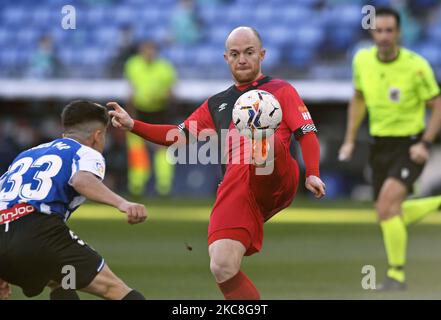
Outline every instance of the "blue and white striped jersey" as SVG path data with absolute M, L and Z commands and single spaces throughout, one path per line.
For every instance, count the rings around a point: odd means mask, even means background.
M 62 138 L 34 147 L 19 154 L 12 163 L 7 171 L 0 179 L 0 211 L 9 208 L 18 203 L 29 203 L 39 212 L 58 215 L 66 221 L 70 216 L 85 200 L 71 185 L 71 180 L 74 174 L 79 171 L 87 171 L 92 173 L 102 180 L 105 174 L 105 162 L 103 156 L 97 151 L 81 144 L 75 140 L 67 138 Z

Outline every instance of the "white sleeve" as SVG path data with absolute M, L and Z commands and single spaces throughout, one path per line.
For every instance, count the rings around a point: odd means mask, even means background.
M 2 175 L 0 177 L 0 191 L 2 188 L 2 186 L 6 178 L 6 174 L 9 172 L 7 171 Z
M 97 151 L 91 148 L 84 146 L 82 146 L 77 152 L 73 160 L 72 165 L 72 172 L 71 177 L 69 181 L 69 185 L 71 183 L 71 179 L 76 172 L 81 171 L 87 171 L 92 173 L 96 176 L 101 180 L 103 180 L 105 175 L 105 161 L 102 155 Z

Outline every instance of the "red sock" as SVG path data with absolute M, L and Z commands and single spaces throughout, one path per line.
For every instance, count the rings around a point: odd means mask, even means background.
M 217 283 L 224 296 L 226 300 L 260 300 L 260 295 L 257 289 L 252 282 L 243 272 L 239 271 L 235 276 L 228 280 L 222 283 Z

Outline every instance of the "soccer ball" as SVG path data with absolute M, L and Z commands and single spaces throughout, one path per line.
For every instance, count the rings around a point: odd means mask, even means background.
M 270 136 L 279 126 L 282 120 L 282 109 L 277 99 L 269 92 L 261 90 L 251 90 L 241 95 L 235 103 L 232 113 L 232 119 L 235 126 L 240 133 L 250 138 L 255 138 L 259 139 Z

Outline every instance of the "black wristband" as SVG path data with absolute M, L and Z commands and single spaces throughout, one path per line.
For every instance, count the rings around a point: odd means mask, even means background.
M 425 148 L 426 147 L 429 151 L 431 147 L 432 147 L 433 143 L 426 140 L 421 140 L 420 142 L 424 144 Z

